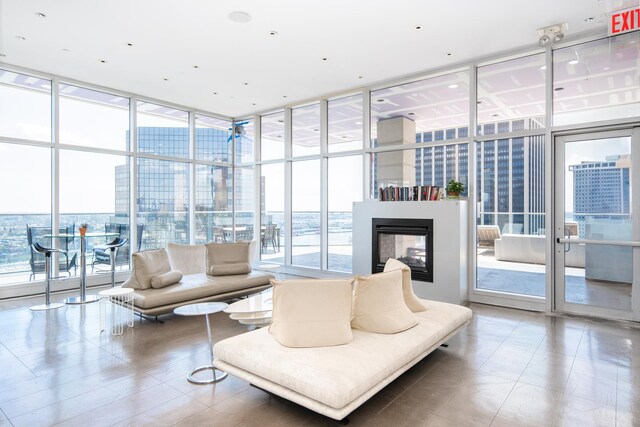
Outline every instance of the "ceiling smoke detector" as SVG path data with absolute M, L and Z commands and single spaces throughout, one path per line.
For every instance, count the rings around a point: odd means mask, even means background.
M 538 44 L 543 47 L 544 47 L 552 43 L 560 42 L 564 37 L 565 33 L 568 29 L 568 25 L 565 23 L 557 24 L 546 27 L 541 28 L 537 30 L 539 37 Z

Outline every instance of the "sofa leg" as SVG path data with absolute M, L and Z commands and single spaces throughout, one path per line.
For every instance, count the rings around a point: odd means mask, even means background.
M 348 417 L 346 417 L 344 418 L 338 422 L 340 423 L 338 424 L 345 425 L 349 424 L 350 421 Z
M 145 319 L 153 322 L 154 321 L 158 323 L 162 324 L 166 323 L 162 320 L 158 319 L 158 316 L 151 317 L 143 314 L 142 313 L 138 313 L 140 319 L 140 323 L 142 323 L 142 320 Z
M 449 346 L 449 344 L 448 343 L 445 343 L 441 344 L 441 348 L 442 347 L 448 348 Z

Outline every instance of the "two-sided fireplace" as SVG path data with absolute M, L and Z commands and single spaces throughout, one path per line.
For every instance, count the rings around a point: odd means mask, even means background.
M 394 258 L 411 267 L 411 279 L 422 281 L 433 282 L 433 219 L 400 219 L 372 218 L 372 272 L 382 272 L 386 261 L 390 258 Z

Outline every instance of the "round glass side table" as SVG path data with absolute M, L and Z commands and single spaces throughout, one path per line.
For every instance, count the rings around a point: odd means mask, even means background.
M 213 354 L 213 344 L 211 334 L 209 315 L 215 313 L 225 310 L 229 305 L 225 303 L 214 302 L 210 303 L 198 303 L 185 305 L 174 309 L 174 314 L 182 316 L 198 316 L 202 315 L 205 317 L 211 361 L 209 365 L 198 367 L 189 372 L 187 376 L 187 380 L 195 384 L 211 384 L 222 380 L 227 377 L 227 373 L 218 369 L 213 366 L 214 355 Z M 195 378 L 194 374 L 207 370 L 212 370 L 212 379 L 208 380 L 200 380 Z

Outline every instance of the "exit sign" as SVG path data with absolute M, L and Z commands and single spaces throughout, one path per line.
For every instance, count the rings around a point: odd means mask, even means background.
M 608 30 L 608 34 L 611 36 L 638 30 L 640 27 L 640 7 L 630 9 L 614 12 L 610 16 Z

